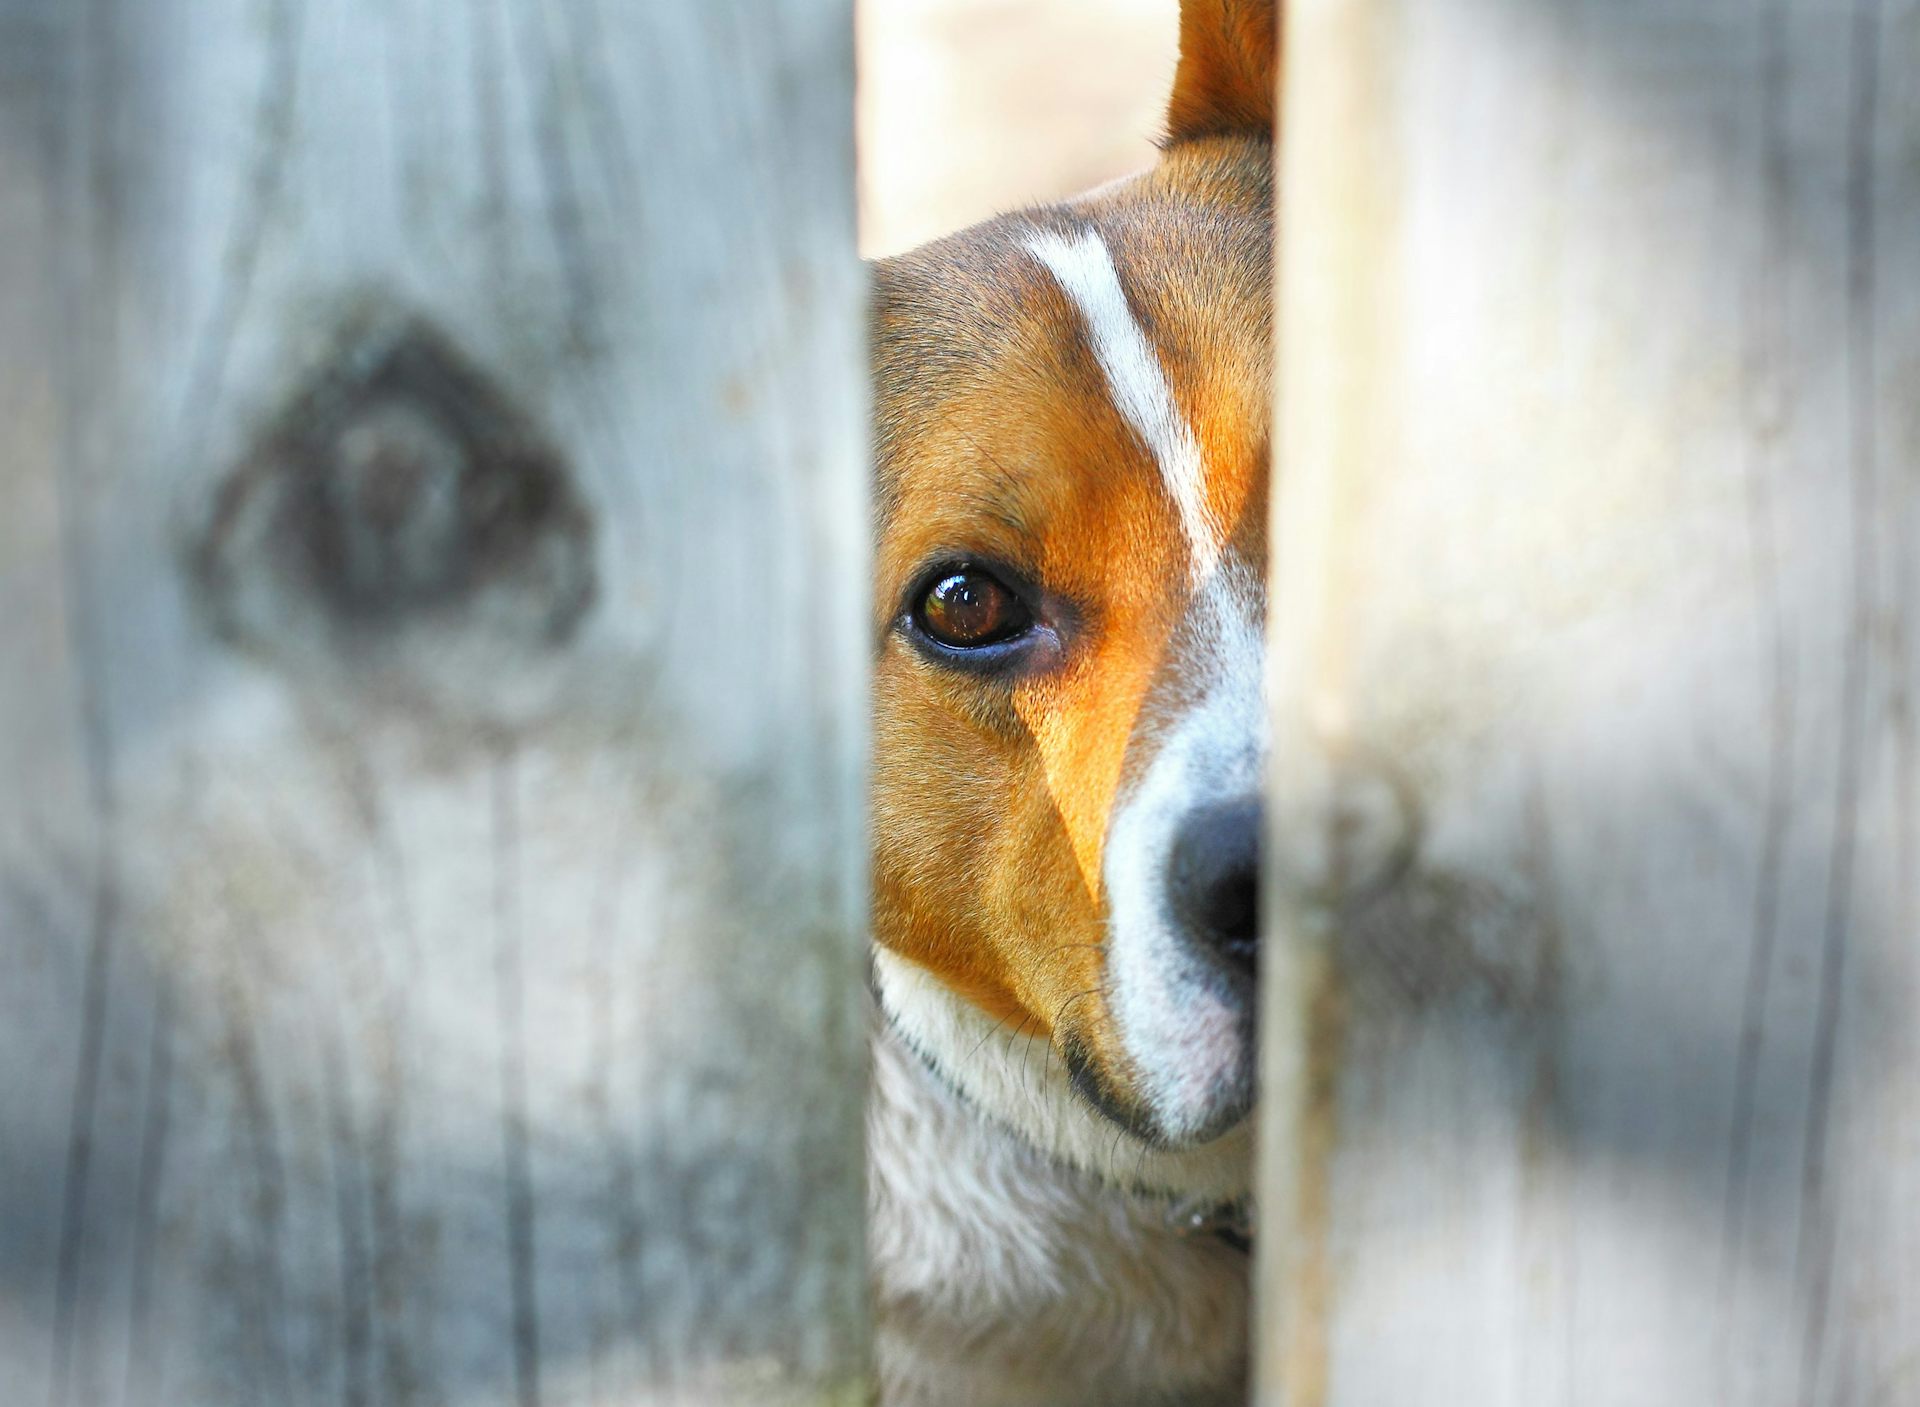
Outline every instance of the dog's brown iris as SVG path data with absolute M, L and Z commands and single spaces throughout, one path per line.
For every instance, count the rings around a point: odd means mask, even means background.
M 921 626 L 933 640 L 955 649 L 977 648 L 1009 639 L 1031 624 L 1031 618 L 1017 596 L 1010 589 L 987 572 L 977 569 L 965 569 L 945 576 L 929 588 L 920 603 L 918 613 Z

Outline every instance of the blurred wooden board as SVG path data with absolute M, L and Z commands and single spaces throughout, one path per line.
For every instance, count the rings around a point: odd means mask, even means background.
M 0 769 L 0 1396 L 55 1407 L 864 1401 L 861 1110 L 864 1066 L 866 541 L 863 292 L 853 233 L 851 9 L 843 2 L 602 4 L 0 3 Z
M 1276 872 L 1284 893 L 1271 953 L 1263 1403 L 1882 1405 L 1920 1398 L 1920 758 L 1913 713 L 1920 658 L 1920 8 L 1909 0 L 1593 3 L 1570 0 L 1302 0 L 1292 8 L 1283 126 L 1278 481 L 1275 515 Z M 1342 801 L 1397 788 L 1414 859 L 1398 883 L 1375 883 L 1370 819 Z

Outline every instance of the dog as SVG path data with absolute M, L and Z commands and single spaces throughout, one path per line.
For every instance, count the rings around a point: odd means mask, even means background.
M 1002 216 L 874 267 L 877 513 L 873 851 L 876 1020 L 869 1119 L 870 1245 L 880 1401 L 888 1407 L 1188 1407 L 1245 1400 L 1249 1256 L 1237 1220 L 1249 1197 L 1255 1097 L 1264 586 L 1270 421 L 1273 119 L 1279 42 L 1276 0 L 1184 0 L 1166 140 L 1152 169 L 1061 204 Z

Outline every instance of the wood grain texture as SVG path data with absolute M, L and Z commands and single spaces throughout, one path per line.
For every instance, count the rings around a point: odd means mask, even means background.
M 1282 901 L 1271 948 L 1262 1403 L 1885 1405 L 1920 1400 L 1920 841 L 1913 695 L 1920 671 L 1920 8 L 1909 1 L 1301 0 L 1291 8 L 1283 163 L 1279 484 L 1275 509 L 1275 873 Z M 1415 859 L 1396 885 L 1362 883 L 1345 862 L 1358 835 L 1340 777 L 1383 768 L 1405 789 Z
M 8 1403 L 72 1407 L 850 1402 L 864 1399 L 862 1180 L 866 542 L 862 284 L 853 237 L 851 15 L 846 2 L 438 0 L 0 0 L 0 1200 L 0 1377 Z

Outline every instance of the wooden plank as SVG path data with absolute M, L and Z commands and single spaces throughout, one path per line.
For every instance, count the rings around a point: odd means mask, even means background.
M 866 508 L 862 283 L 853 237 L 851 7 L 843 0 L 443 3 L 377 0 L 0 0 L 0 755 L 0 1381 L 19 1404 L 627 1404 L 864 1401 L 862 1178 Z
M 1913 697 L 1920 666 L 1920 161 L 1920 7 L 1907 0 L 1596 3 L 1568 0 L 1299 0 L 1290 15 L 1280 294 L 1282 356 L 1274 598 L 1276 930 L 1271 943 L 1261 1402 L 1305 1404 L 1882 1404 L 1920 1396 L 1920 1061 L 1912 1035 L 1920 991 L 1920 840 Z

